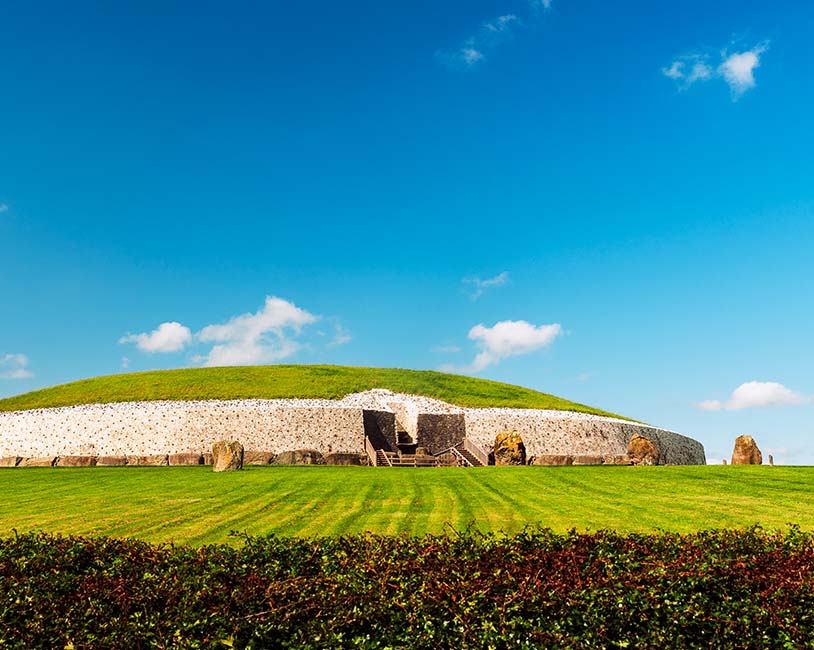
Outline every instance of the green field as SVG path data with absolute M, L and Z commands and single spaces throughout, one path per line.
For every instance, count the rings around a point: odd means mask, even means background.
M 782 528 L 791 522 L 814 531 L 814 468 L 754 466 L 583 467 L 509 467 L 409 469 L 323 466 L 247 467 L 243 472 L 214 474 L 209 467 L 52 468 L 0 470 L 0 489 L 5 496 L 0 511 L 0 536 L 17 531 L 41 530 L 66 534 L 133 536 L 149 541 L 200 544 L 228 541 L 230 531 L 307 536 L 334 535 L 366 531 L 388 534 L 440 533 L 473 525 L 484 531 L 516 532 L 527 525 L 544 525 L 559 531 L 611 528 L 621 532 L 671 531 L 688 532 L 709 528 L 744 527 L 757 523 L 769 528 Z
M 1 400 L 0 411 L 21 410 L 86 404 L 149 400 L 172 400 L 308 398 L 338 399 L 350 393 L 380 388 L 437 398 L 465 407 L 495 407 L 553 409 L 608 415 L 613 414 L 547 394 L 518 386 L 475 378 L 429 371 L 338 366 L 276 365 L 270 366 L 199 368 L 153 371 L 97 377 L 52 387 Z

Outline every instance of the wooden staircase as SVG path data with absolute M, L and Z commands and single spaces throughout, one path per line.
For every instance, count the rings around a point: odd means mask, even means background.
M 365 446 L 370 464 L 379 467 L 428 467 L 451 466 L 475 467 L 489 464 L 485 453 L 467 440 L 463 441 L 452 447 L 434 455 L 421 455 L 414 453 L 417 445 L 411 440 L 399 436 L 399 452 L 394 452 L 379 448 L 375 448 L 371 440 L 366 437 Z

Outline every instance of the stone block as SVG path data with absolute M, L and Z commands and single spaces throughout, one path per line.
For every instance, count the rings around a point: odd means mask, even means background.
M 194 453 L 177 453 L 168 455 L 168 462 L 170 466 L 180 466 L 199 465 L 203 464 L 203 458 L 202 454 Z
M 62 467 L 92 467 L 96 465 L 97 460 L 95 456 L 60 456 L 57 462 L 57 466 Z
M 600 465 L 604 464 L 604 459 L 602 456 L 594 455 L 575 455 L 573 458 L 573 465 Z
M 243 464 L 246 465 L 266 465 L 274 463 L 277 455 L 273 452 L 261 451 L 244 451 Z
M 127 465 L 127 456 L 97 456 L 96 466 L 123 466 Z
M 319 451 L 312 449 L 301 449 L 297 450 L 287 451 L 278 454 L 274 464 L 283 465 L 301 465 L 324 464 L 323 456 Z
M 18 456 L 12 456 L 0 458 L 0 467 L 15 467 L 21 462 L 22 458 Z
M 607 455 L 603 457 L 603 464 L 608 465 L 632 465 L 630 458 L 626 455 Z
M 567 455 L 557 455 L 546 454 L 542 455 L 539 455 L 532 458 L 529 464 L 533 465 L 548 466 L 559 466 L 572 465 L 574 460 L 573 456 Z
M 126 457 L 128 466 L 167 466 L 169 463 L 167 454 L 159 454 L 157 455 L 132 455 Z
M 326 465 L 355 465 L 359 466 L 368 464 L 367 454 L 334 452 L 326 455 L 323 459 Z
M 206 452 L 202 454 L 203 458 L 203 464 L 206 465 L 213 465 L 214 459 L 212 453 L 208 452 Z
M 18 465 L 18 467 L 49 467 L 54 466 L 58 459 L 57 457 L 35 457 L 31 458 L 23 458 Z

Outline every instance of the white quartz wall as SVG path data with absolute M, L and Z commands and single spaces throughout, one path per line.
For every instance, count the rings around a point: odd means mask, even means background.
M 670 431 L 617 419 L 570 412 L 526 409 L 465 409 L 427 398 L 376 390 L 347 396 L 342 400 L 151 401 L 92 405 L 0 413 L 0 457 L 119 456 L 209 452 L 215 440 L 238 439 L 247 450 L 278 453 L 298 449 L 315 449 L 324 454 L 339 452 L 365 453 L 363 409 L 399 411 L 412 435 L 421 440 L 421 432 L 417 432 L 420 414 L 464 416 L 466 437 L 486 451 L 490 451 L 498 432 L 516 430 L 524 440 L 528 457 L 543 455 L 622 456 L 632 436 L 638 433 L 653 440 L 660 450 L 662 464 L 704 464 L 704 447 L 695 440 Z
M 467 438 L 488 452 L 492 449 L 496 435 L 502 431 L 517 431 L 523 439 L 528 457 L 543 455 L 575 455 L 620 456 L 626 454 L 627 446 L 634 434 L 640 434 L 652 440 L 660 450 L 660 464 L 706 464 L 703 446 L 695 440 L 671 431 L 618 419 L 570 412 L 523 409 L 496 409 L 465 409 L 465 422 Z
M 297 449 L 314 448 L 325 454 L 335 452 L 358 452 L 365 449 L 362 408 L 340 406 L 338 402 L 315 400 L 237 400 L 187 402 L 159 401 L 90 405 L 0 413 L 0 457 L 14 455 L 28 457 L 71 455 L 117 456 L 209 452 L 215 440 L 236 438 L 249 450 L 279 452 Z

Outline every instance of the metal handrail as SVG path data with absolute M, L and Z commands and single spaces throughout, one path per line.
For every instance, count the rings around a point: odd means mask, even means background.
M 369 438 L 365 435 L 365 449 L 369 459 L 373 466 L 378 466 L 378 461 L 376 451 L 371 442 Z
M 457 457 L 459 466 L 461 465 L 471 467 L 472 463 L 462 454 L 460 452 L 455 446 L 449 449 L 453 455 Z
M 477 445 L 472 442 L 466 437 L 463 442 L 464 442 L 464 449 L 470 453 L 480 461 L 483 466 L 488 466 L 489 462 L 488 455 Z

